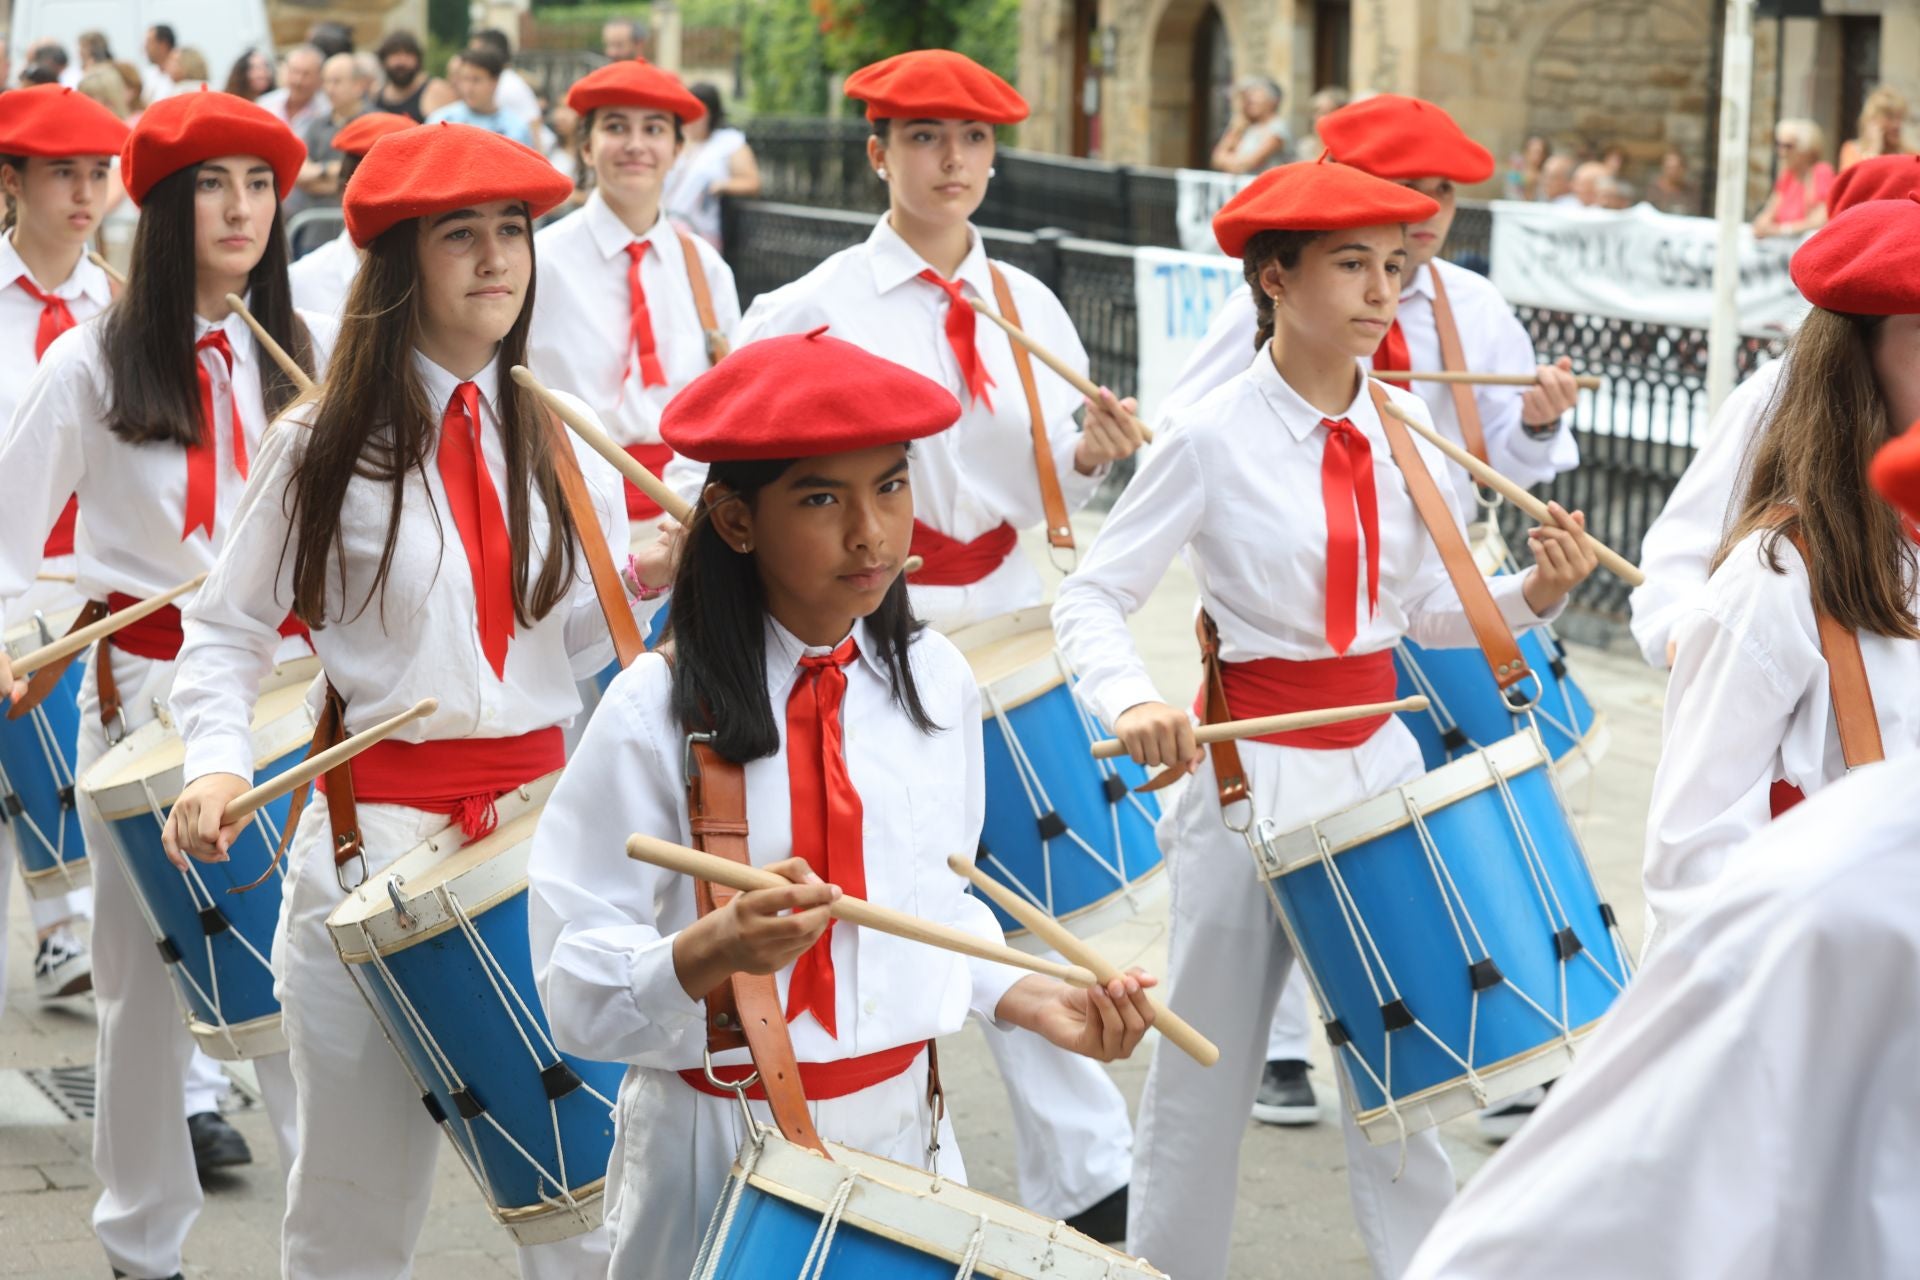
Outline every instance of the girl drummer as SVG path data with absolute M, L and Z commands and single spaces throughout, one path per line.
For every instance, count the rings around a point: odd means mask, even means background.
M 983 809 L 979 703 L 969 668 L 948 640 L 914 622 L 900 570 L 915 521 L 907 442 L 934 438 L 960 415 L 953 396 L 927 379 L 819 331 L 747 344 L 676 399 L 661 422 L 666 440 L 684 457 L 711 465 L 672 587 L 676 657 L 645 656 L 614 681 L 540 822 L 529 868 L 534 962 L 557 1042 L 566 1051 L 633 1064 L 620 1094 L 620 1144 L 608 1175 L 615 1276 L 685 1275 L 743 1133 L 733 1096 L 704 1078 L 702 997 L 733 973 L 775 974 L 813 1120 L 824 1137 L 912 1164 L 926 1160 L 936 1120 L 928 1096 L 928 1041 L 958 1030 L 969 1010 L 1103 1061 L 1129 1054 L 1152 1019 L 1143 991 L 1154 981 L 1136 973 L 1093 992 L 846 927 L 830 928 L 825 906 L 843 889 L 996 939 L 997 924 L 944 860 L 978 838 Z M 795 881 L 697 916 L 694 883 L 619 857 L 624 838 L 638 831 L 685 843 L 691 831 L 684 766 L 692 733 L 711 731 L 714 758 L 742 766 L 743 812 L 702 811 L 750 832 L 748 856 Z M 938 1169 L 963 1176 L 949 1126 L 940 1121 Z
M 296 395 L 292 380 L 266 356 L 224 296 L 242 294 L 261 323 L 309 374 L 318 368 L 313 328 L 290 306 L 280 200 L 291 189 L 305 150 L 283 123 L 244 100 L 212 91 L 177 96 L 149 108 L 123 144 L 121 174 L 129 196 L 140 208 L 128 287 L 101 318 L 56 339 L 41 361 L 0 446 L 0 601 L 21 596 L 39 570 L 46 531 L 73 494 L 88 513 L 75 542 L 80 593 L 114 611 L 205 572 L 230 534 L 244 479 L 267 422 Z M 172 1276 L 201 1200 L 189 1130 L 177 1117 L 191 1045 L 150 932 L 99 819 L 82 807 L 95 888 L 94 985 L 99 1025 L 94 1163 L 104 1187 L 93 1224 L 113 1267 L 134 1277 Z M 154 718 L 170 687 L 181 636 L 178 611 L 166 607 L 95 648 L 83 687 L 77 773 L 84 774 L 115 738 Z M 292 1083 L 283 1054 L 255 1062 L 287 1164 L 293 1145 Z M 0 656 L 0 691 L 26 692 Z
M 1188 1016 L 1219 1043 L 1223 1059 L 1211 1074 L 1156 1052 L 1141 1112 L 1128 1248 L 1187 1280 L 1226 1276 L 1239 1149 L 1276 999 L 1295 957 L 1268 904 L 1251 882 L 1246 842 L 1226 822 L 1212 756 L 1197 755 L 1192 720 L 1156 692 L 1125 624 L 1178 553 L 1194 562 L 1205 615 L 1217 627 L 1222 678 L 1232 717 L 1388 700 L 1395 684 L 1390 651 L 1403 634 L 1430 645 L 1470 645 L 1473 631 L 1389 453 L 1380 415 L 1360 366 L 1393 321 L 1408 254 L 1404 229 L 1434 216 L 1434 200 L 1340 164 L 1292 165 L 1266 174 L 1225 206 L 1213 224 L 1224 250 L 1242 258 L 1260 310 L 1263 349 L 1250 368 L 1170 420 L 1165 442 L 1127 489 L 1084 564 L 1063 586 L 1053 612 L 1059 643 L 1082 679 L 1081 694 L 1141 763 L 1197 768 L 1197 776 L 1162 820 L 1160 839 L 1176 872 L 1171 930 L 1171 983 Z M 1418 747 L 1397 719 L 1383 718 L 1238 746 L 1253 815 L 1287 829 L 1344 809 L 1418 776 Z M 1453 1190 L 1453 1173 L 1431 1130 L 1396 1145 L 1370 1147 L 1343 1107 L 1353 1206 L 1377 1275 L 1396 1276 Z M 1487 584 L 1507 624 L 1517 629 L 1547 620 L 1596 563 L 1580 539 L 1581 518 L 1553 507 L 1554 525 L 1532 532 L 1535 568 Z M 1416 396 L 1388 389 L 1383 396 L 1418 421 L 1427 417 Z M 1444 459 L 1415 440 L 1435 479 Z
M 1920 748 L 1920 570 L 1911 531 L 1867 483 L 1867 467 L 1877 448 L 1920 416 L 1920 283 L 1913 266 L 1920 204 L 1906 198 L 1857 204 L 1811 237 L 1791 259 L 1791 276 L 1813 307 L 1792 340 L 1774 400 L 1756 438 L 1744 491 L 1733 509 L 1703 598 L 1676 626 L 1677 657 L 1669 687 L 1663 747 L 1649 814 L 1644 873 L 1653 947 L 1704 905 L 1724 867 L 1728 850 L 1802 797 L 1838 779 L 1861 760 L 1854 728 L 1889 759 Z M 1864 672 L 1864 697 L 1850 695 L 1849 670 Z
M 282 1256 L 288 1275 L 406 1275 L 426 1212 L 440 1139 L 415 1087 L 335 953 L 324 923 L 348 887 L 457 821 L 469 839 L 489 830 L 496 796 L 561 767 L 561 727 L 580 710 L 574 682 L 610 660 L 609 636 L 563 504 L 555 428 L 506 374 L 524 359 L 535 283 L 531 220 L 564 200 L 571 185 L 534 151 L 476 128 L 448 123 L 397 132 L 373 144 L 344 196 L 346 223 L 367 257 L 350 296 L 328 385 L 267 441 L 230 543 L 189 614 L 173 708 L 186 745 L 188 787 L 169 817 L 169 847 L 216 860 L 235 831 L 219 826 L 224 805 L 248 785 L 250 709 L 278 619 L 291 606 L 309 625 L 348 732 L 366 728 L 432 694 L 439 710 L 351 763 L 358 840 L 338 867 L 329 803 L 307 805 L 290 844 L 286 902 L 274 951 L 304 1140 L 290 1183 Z M 570 1277 L 604 1273 L 604 1237 L 596 1232 L 521 1249 L 522 1274 Z M 616 474 L 595 456 L 581 456 L 598 523 L 577 536 L 626 541 Z
M 742 342 L 832 324 L 835 335 L 944 385 L 963 405 L 959 422 L 915 453 L 916 516 L 910 550 L 926 562 L 910 581 L 915 614 L 945 632 L 1043 602 L 1046 588 L 1018 542 L 1018 531 L 1045 522 L 1051 536 L 1096 490 L 1112 462 L 1130 455 L 1142 441 L 1129 415 L 1109 393 L 1090 406 L 1061 379 L 1021 366 L 1007 337 L 969 306 L 982 299 L 1082 371 L 1086 354 L 1061 301 L 1030 274 L 987 257 L 984 241 L 969 220 L 985 196 L 995 154 L 994 126 L 1024 120 L 1028 105 L 1006 81 L 956 52 L 926 49 L 889 58 L 850 75 L 845 93 L 867 105 L 869 162 L 887 187 L 889 208 L 865 242 L 838 253 L 792 284 L 757 299 L 741 324 Z M 1014 1102 L 1022 1203 L 1104 1239 L 1118 1239 L 1128 1186 L 1130 1129 L 1125 1101 L 1105 1073 L 1032 1039 L 990 1032 L 988 1038 Z M 1072 415 L 1088 407 L 1084 432 Z

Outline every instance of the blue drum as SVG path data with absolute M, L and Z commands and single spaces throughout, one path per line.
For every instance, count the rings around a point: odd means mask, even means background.
M 1165 1280 L 1162 1272 L 1096 1242 L 1059 1223 L 925 1171 L 829 1143 L 829 1158 L 785 1141 L 776 1131 L 762 1126 L 744 1144 L 717 1207 L 692 1276 L 699 1280 L 954 1280 L 958 1276 L 997 1277 L 1006 1280 Z
M 626 1067 L 558 1053 L 535 986 L 527 925 L 526 865 L 535 825 L 559 774 L 553 773 L 497 801 L 499 827 L 483 839 L 463 845 L 456 826 L 411 851 L 352 892 L 327 921 L 335 945 L 421 1092 L 423 1104 L 447 1135 L 479 1185 L 493 1215 L 523 1245 L 549 1243 L 594 1229 L 601 1221 L 604 1180 L 614 1141 L 613 1101 Z
M 1095 761 L 1090 746 L 1105 736 L 1074 694 L 1072 676 L 1056 651 L 1047 608 L 1021 610 L 953 633 L 952 640 L 964 652 L 979 687 L 984 722 L 985 816 L 979 855 L 982 868 L 1083 936 L 1095 935 L 1143 909 L 1165 891 L 1161 852 L 1153 832 L 1160 813 L 1157 798 L 1131 790 L 1146 780 L 1146 771 L 1129 760 Z M 1013 946 L 1044 949 L 996 906 L 994 911 Z
M 1536 734 L 1521 733 L 1490 745 L 1383 796 L 1293 831 L 1276 835 L 1263 823 L 1254 842 L 1290 936 L 1314 986 L 1360 1127 L 1377 1143 L 1436 1124 L 1557 1077 L 1630 979 L 1631 967 L 1612 909 L 1602 898 L 1561 801 L 1546 748 Z
M 78 705 L 84 662 L 74 661 L 42 702 L 22 717 L 0 716 L 0 818 L 14 835 L 28 892 L 36 898 L 59 896 L 91 884 L 91 872 L 79 818 L 74 772 L 80 723 Z M 57 639 L 69 629 L 77 609 L 48 617 L 38 617 L 5 633 L 4 641 L 9 657 L 19 657 Z
M 229 862 L 190 862 L 184 874 L 168 863 L 161 840 L 167 812 L 184 788 L 185 744 L 168 723 L 153 720 L 128 736 L 93 764 L 79 789 L 111 830 L 125 870 L 172 977 L 191 1032 L 204 1052 L 219 1060 L 239 1060 L 284 1052 L 280 1005 L 274 994 L 270 955 L 280 910 L 284 863 L 273 865 L 290 804 L 290 796 L 264 807 L 231 845 Z M 319 659 L 308 656 L 276 667 L 261 687 L 252 724 L 256 782 L 266 782 L 302 762 L 316 727 L 307 692 L 320 672 Z M 257 887 L 235 892 L 266 876 Z
M 1566 786 L 1585 775 L 1604 753 L 1608 743 L 1607 727 L 1570 672 L 1565 651 L 1549 628 L 1541 627 L 1518 634 L 1519 649 L 1539 683 L 1537 704 L 1517 714 L 1506 703 L 1479 648 L 1429 649 L 1405 639 L 1396 647 L 1397 697 L 1423 695 L 1430 703 L 1428 711 L 1401 713 L 1419 745 L 1427 768 L 1432 770 L 1529 727 L 1537 728 Z M 1493 522 L 1472 526 L 1469 536 L 1477 563 L 1485 574 L 1494 577 L 1517 569 Z M 1522 697 L 1535 691 L 1532 680 L 1516 687 Z

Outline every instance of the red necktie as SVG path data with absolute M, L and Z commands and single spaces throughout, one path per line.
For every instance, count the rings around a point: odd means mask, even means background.
M 244 428 L 232 386 L 233 354 L 224 329 L 213 329 L 196 343 L 196 376 L 201 406 L 201 428 L 199 442 L 187 448 L 187 482 L 183 541 L 200 528 L 212 539 L 217 501 L 218 456 L 215 393 L 210 367 L 202 352 L 213 351 L 223 359 L 227 370 L 234 468 L 242 479 L 247 477 L 249 467 Z
M 1359 541 L 1364 536 L 1368 558 L 1369 616 L 1377 611 L 1380 554 L 1376 495 L 1371 462 L 1371 449 L 1366 437 L 1345 418 L 1321 420 L 1328 431 L 1322 462 L 1322 488 L 1327 530 L 1326 639 L 1336 654 L 1344 656 L 1356 634 L 1356 601 Z
M 858 656 L 855 640 L 851 635 L 830 654 L 801 657 L 799 676 L 787 703 L 787 747 L 791 801 L 792 853 L 805 859 L 816 875 L 854 898 L 866 898 L 862 834 L 863 806 L 846 768 L 841 710 L 847 683 L 844 668 Z M 789 1023 L 810 1010 L 829 1035 L 837 1038 L 835 981 L 831 951 L 832 923 L 824 934 L 794 965 L 786 1014 Z
M 462 541 L 474 591 L 477 628 L 483 653 L 496 677 L 501 679 L 515 623 L 511 576 L 511 547 L 507 525 L 481 449 L 478 391 L 472 382 L 458 384 L 443 413 L 438 465 L 451 514 Z
M 64 299 L 40 290 L 27 276 L 21 275 L 17 282 L 27 293 L 43 305 L 36 333 L 34 350 L 36 362 L 43 357 L 47 348 L 60 334 L 73 327 L 76 321 Z
M 992 407 L 988 389 L 996 384 L 985 369 L 977 347 L 976 332 L 978 320 L 958 281 L 946 281 L 930 268 L 920 272 L 918 278 L 939 287 L 948 297 L 949 307 L 944 324 L 947 339 L 956 356 L 968 393 L 990 411 Z
M 1409 348 L 1400 323 L 1396 317 L 1373 356 L 1372 366 L 1375 371 L 1411 371 Z
M 637 352 L 643 387 L 666 386 L 667 379 L 658 356 L 647 302 L 641 277 L 641 263 L 650 246 L 648 241 L 634 241 L 625 246 L 630 259 L 628 274 L 631 315 L 626 365 L 623 369 L 623 380 L 632 371 L 634 357 Z

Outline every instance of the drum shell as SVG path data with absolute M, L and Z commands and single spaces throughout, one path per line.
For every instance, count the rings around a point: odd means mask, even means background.
M 1594 708 L 1567 667 L 1562 648 L 1551 634 L 1536 627 L 1516 634 L 1520 650 L 1541 686 L 1535 715 L 1515 714 L 1508 709 L 1479 648 L 1429 649 L 1407 639 L 1395 648 L 1396 696 L 1428 695 L 1436 704 L 1427 711 L 1400 713 L 1418 743 L 1426 768 L 1437 769 L 1460 755 L 1525 730 L 1532 719 L 1565 781 L 1570 783 L 1569 766 L 1588 766 L 1604 753 L 1608 738 L 1605 720 Z M 1444 736 L 1450 722 L 1466 735 L 1465 744 L 1450 750 Z M 1533 683 L 1526 680 L 1519 688 L 1530 692 Z
M 29 894 L 37 898 L 56 897 L 91 884 L 91 873 L 74 785 L 80 720 L 78 705 L 86 664 L 76 659 L 35 710 L 16 720 L 0 714 L 0 808 L 14 837 Z M 69 610 L 49 617 L 44 627 L 33 621 L 8 630 L 4 639 L 8 655 L 17 658 L 66 632 L 77 611 Z M 48 748 L 58 753 L 58 763 L 48 761 Z

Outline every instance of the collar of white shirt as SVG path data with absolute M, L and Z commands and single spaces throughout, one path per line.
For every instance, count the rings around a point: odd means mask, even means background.
M 663 262 L 667 260 L 664 255 L 672 245 L 673 233 L 672 227 L 663 210 L 658 214 L 653 225 L 645 234 L 637 236 L 606 202 L 597 188 L 589 196 L 581 212 L 595 245 L 604 258 L 610 260 L 624 256 L 628 245 L 636 240 L 649 241 Z
M 1434 292 L 1433 285 L 1433 275 L 1435 268 L 1429 261 L 1418 269 L 1400 295 L 1402 302 L 1415 297 L 1432 298 Z
M 829 654 L 836 646 L 808 646 L 768 614 L 766 630 L 766 673 L 770 698 L 774 699 L 776 713 L 784 706 L 784 692 L 793 684 L 801 657 Z M 868 619 L 858 619 L 851 633 L 857 636 L 858 659 L 882 682 L 890 682 L 890 677 L 879 657 L 879 651 Z
M 1363 432 L 1372 415 L 1360 411 L 1370 395 L 1365 377 L 1356 378 L 1355 395 L 1346 410 L 1339 414 L 1326 414 L 1306 401 L 1280 375 L 1267 347 L 1262 349 L 1250 368 L 1248 375 L 1264 400 L 1297 441 L 1304 441 L 1328 418 L 1345 418 Z
M 11 288 L 18 279 L 25 277 L 44 292 L 66 300 L 85 296 L 104 307 L 112 300 L 109 278 L 83 254 L 66 280 L 49 291 L 36 280 L 14 246 L 13 235 L 10 231 L 6 236 L 0 238 L 0 288 Z
M 882 215 L 866 243 L 876 292 L 883 295 L 932 268 L 891 226 L 888 218 Z M 969 224 L 969 250 L 954 278 L 970 286 L 976 296 L 984 298 L 993 296 L 992 280 L 983 241 L 974 228 Z
M 416 349 L 413 353 L 414 366 L 421 378 L 428 401 L 432 406 L 436 415 L 442 414 L 452 398 L 457 387 L 464 381 L 470 381 L 475 385 L 487 413 L 497 417 L 495 398 L 498 386 L 499 362 L 498 351 L 485 367 L 470 379 L 462 379 L 443 368 Z
M 218 322 L 209 321 L 195 314 L 195 344 L 217 328 L 225 333 L 236 366 L 250 363 L 254 352 L 255 342 L 252 332 L 238 313 L 230 313 Z M 242 301 L 250 302 L 250 295 Z

